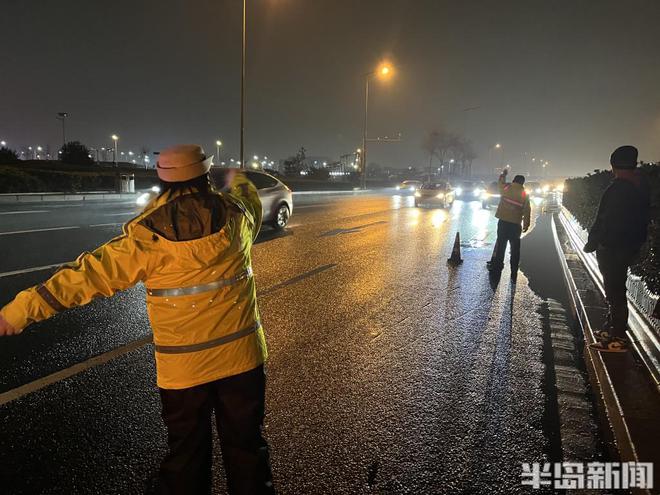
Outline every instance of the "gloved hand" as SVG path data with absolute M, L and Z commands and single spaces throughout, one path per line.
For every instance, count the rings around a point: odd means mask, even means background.
M 0 316 L 0 336 L 8 336 L 15 335 L 20 333 L 19 330 L 15 329 L 1 314 Z
M 584 245 L 583 250 L 586 253 L 591 253 L 597 250 L 597 243 L 590 241 Z

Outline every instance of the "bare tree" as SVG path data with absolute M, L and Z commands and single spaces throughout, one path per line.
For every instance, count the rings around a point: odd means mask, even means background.
M 471 169 L 473 160 L 477 157 L 471 141 L 465 138 L 459 138 L 453 151 L 455 160 L 459 166 L 459 175 L 468 177 L 471 176 Z
M 440 128 L 432 131 L 427 134 L 422 141 L 422 149 L 429 154 L 429 181 L 432 174 L 432 165 L 433 157 L 437 157 L 440 162 L 440 169 L 443 171 L 448 158 L 458 144 L 459 138 L 454 134 L 445 130 Z

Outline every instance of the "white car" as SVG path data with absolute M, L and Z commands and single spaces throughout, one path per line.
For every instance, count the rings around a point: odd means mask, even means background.
M 290 188 L 272 175 L 258 171 L 245 171 L 246 176 L 257 188 L 263 211 L 262 223 L 270 226 L 278 230 L 285 229 L 293 210 L 292 192 Z M 138 206 L 144 206 L 160 193 L 160 187 L 154 186 L 150 190 L 146 191 L 139 195 L 136 201 Z M 228 169 L 212 169 L 211 174 L 215 184 L 224 184 L 224 175 Z

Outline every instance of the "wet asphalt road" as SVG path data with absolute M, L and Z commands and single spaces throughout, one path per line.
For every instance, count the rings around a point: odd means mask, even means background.
M 551 432 L 547 431 L 541 320 L 537 311 L 541 302 L 521 273 L 516 286 L 509 284 L 507 269 L 496 285 L 483 268 L 490 255 L 495 234 L 494 212 L 481 209 L 479 203 L 456 202 L 450 211 L 412 208 L 412 197 L 381 193 L 343 196 L 326 195 L 298 197 L 289 229 L 282 235 L 264 231 L 254 249 L 254 266 L 269 349 L 266 433 L 270 441 L 276 485 L 282 494 L 416 493 L 527 493 L 520 484 L 520 462 L 542 462 L 548 459 Z M 0 479 L 8 493 L 141 493 L 148 489 L 166 448 L 151 346 L 147 345 L 0 407 Z M 0 393 L 149 335 L 141 286 L 107 300 L 101 300 L 29 328 L 21 336 L 0 341 Z M 0 305 L 17 291 L 41 280 L 47 272 L 6 273 L 63 262 L 119 233 L 118 223 L 133 215 L 132 204 L 109 204 L 89 207 L 3 206 L 0 211 L 48 210 L 40 213 L 18 213 L 0 216 L 0 232 L 78 226 L 74 229 L 0 235 Z M 446 263 L 457 230 L 462 234 L 464 264 L 450 269 Z M 216 462 L 216 492 L 224 493 L 220 462 Z

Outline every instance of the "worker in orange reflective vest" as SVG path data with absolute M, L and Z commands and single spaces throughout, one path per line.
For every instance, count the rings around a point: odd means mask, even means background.
M 497 238 L 493 258 L 488 264 L 488 269 L 498 275 L 504 267 L 504 259 L 507 243 L 510 244 L 511 250 L 510 256 L 511 274 L 511 281 L 516 284 L 520 257 L 520 244 L 521 232 L 527 232 L 530 226 L 531 210 L 529 198 L 524 188 L 525 177 L 521 175 L 516 175 L 511 183 L 506 182 L 508 168 L 504 168 L 499 178 L 500 201 L 495 215 L 498 220 Z
M 64 310 L 89 303 L 96 297 L 109 297 L 140 282 L 145 283 L 147 309 L 153 332 L 157 377 L 163 410 L 162 415 L 168 431 L 169 453 L 162 462 L 158 482 L 158 493 L 171 494 L 211 493 L 212 432 L 211 423 L 214 411 L 230 494 L 274 494 L 266 441 L 262 436 L 265 396 L 265 378 L 263 364 L 267 356 L 265 339 L 256 300 L 256 289 L 251 266 L 251 247 L 260 229 L 262 210 L 256 187 L 241 173 L 228 174 L 227 192 L 217 192 L 210 183 L 209 172 L 213 157 L 207 157 L 198 145 L 179 145 L 161 152 L 157 166 L 162 192 L 147 205 L 143 212 L 123 226 L 123 233 L 90 253 L 84 253 L 74 262 L 64 265 L 48 281 L 19 293 L 14 300 L 0 310 L 0 336 L 20 333 L 28 325 L 51 317 Z

